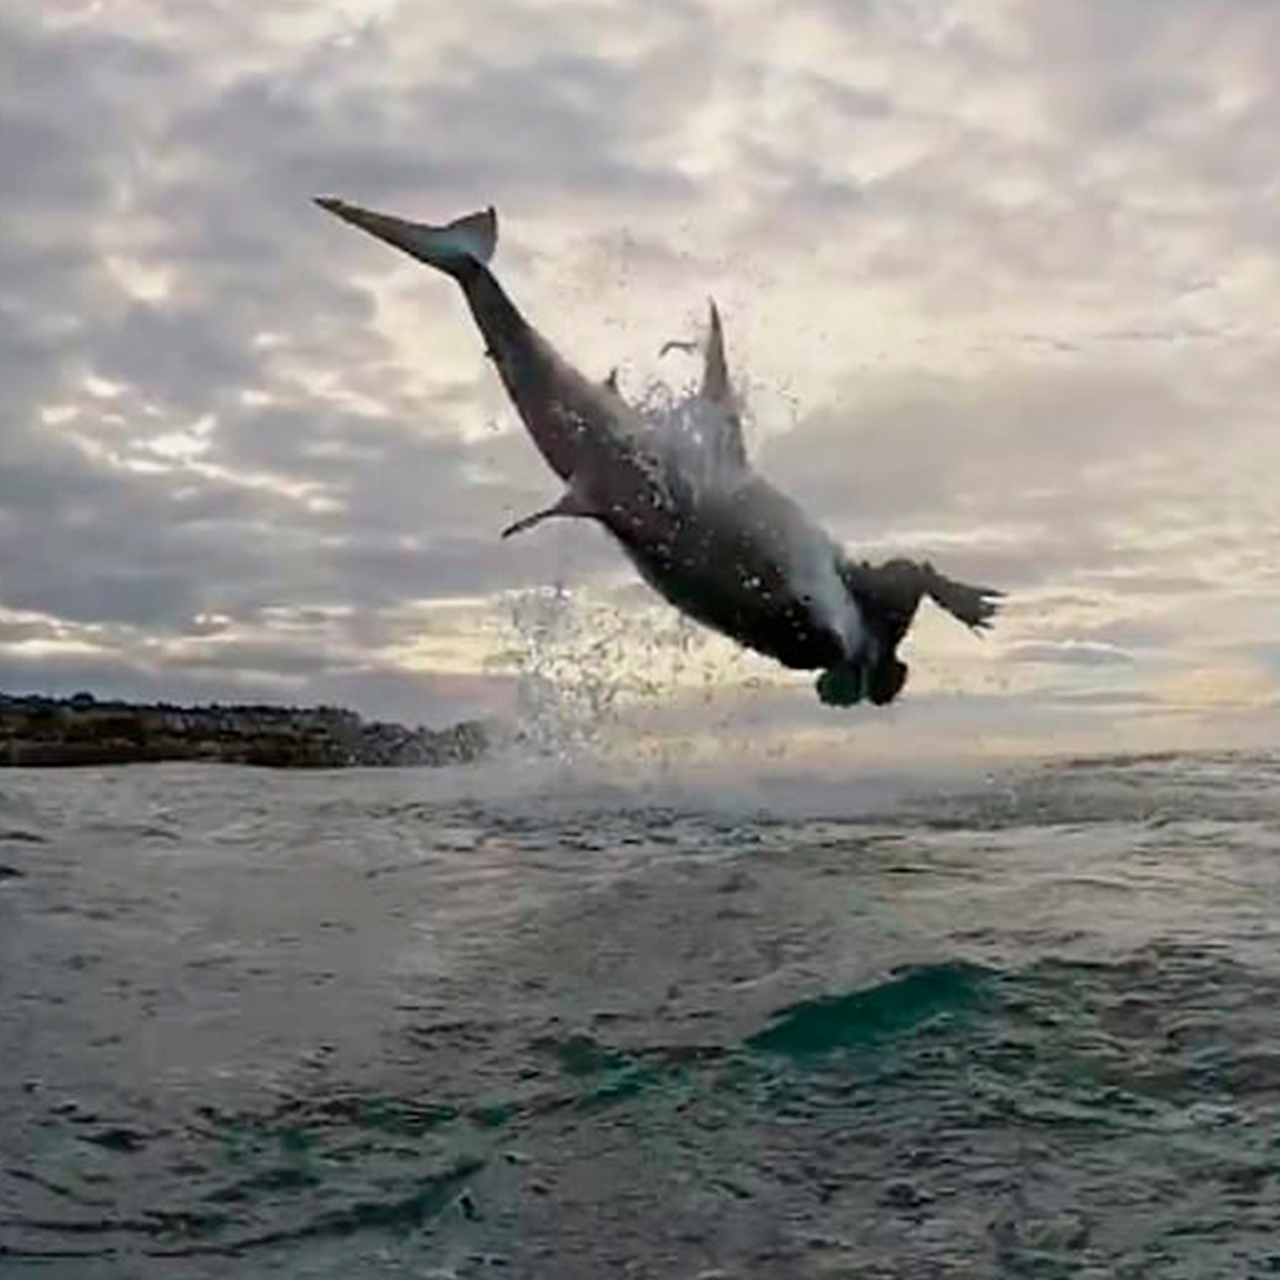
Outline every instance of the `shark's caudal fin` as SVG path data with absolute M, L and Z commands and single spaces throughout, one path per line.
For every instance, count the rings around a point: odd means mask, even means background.
M 327 211 L 427 264 L 456 277 L 464 276 L 477 265 L 487 264 L 492 257 L 497 243 L 497 219 L 494 207 L 462 217 L 441 227 L 418 223 L 363 208 L 333 197 L 317 197 L 315 203 Z

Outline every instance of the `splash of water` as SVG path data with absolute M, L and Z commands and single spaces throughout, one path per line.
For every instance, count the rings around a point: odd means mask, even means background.
M 735 490 L 752 473 L 741 466 L 737 426 L 723 407 L 696 394 L 673 395 L 663 383 L 651 383 L 639 403 L 647 428 L 644 454 L 651 459 L 658 490 L 671 502 L 675 516 L 699 505 L 708 494 Z M 830 630 L 845 637 L 851 652 L 860 645 L 863 628 L 837 567 L 842 551 L 828 533 L 774 491 L 765 508 L 774 524 L 770 538 L 785 549 L 788 581 L 798 595 L 810 598 L 812 608 Z M 761 499 L 772 490 L 758 474 L 751 483 L 763 486 L 754 496 Z M 739 396 L 738 413 L 744 415 L 747 407 Z
M 732 444 L 733 427 L 724 409 L 689 391 L 675 392 L 661 380 L 651 380 L 636 399 L 636 407 L 644 422 L 646 434 L 642 456 L 662 491 L 673 501 L 682 493 L 699 493 L 731 481 L 739 470 Z
M 753 733 L 755 695 L 780 682 L 755 671 L 763 660 L 710 633 L 663 603 L 636 601 L 634 590 L 570 584 L 563 565 L 553 585 L 508 596 L 505 650 L 493 665 L 516 675 L 515 745 L 522 754 L 572 767 L 641 760 L 660 772 L 673 770 L 721 746 L 728 730 L 739 747 L 777 759 L 783 749 Z M 674 519 L 710 487 L 739 484 L 742 474 L 728 414 L 690 390 L 676 391 L 655 379 L 634 400 L 643 420 L 643 439 L 637 441 L 637 454 L 653 479 L 656 501 L 672 504 Z M 808 563 L 829 556 L 821 535 L 811 540 L 802 529 L 793 569 L 799 578 L 815 578 L 815 590 L 827 589 Z M 836 582 L 831 589 L 844 601 L 843 587 Z
M 601 761 L 614 754 L 624 740 L 634 749 L 637 739 L 623 727 L 644 704 L 665 703 L 688 684 L 691 668 L 707 648 L 707 636 L 691 622 L 673 610 L 620 606 L 605 593 L 568 586 L 563 564 L 554 585 L 514 594 L 508 601 L 509 642 L 499 662 L 516 673 L 516 745 L 525 753 L 567 765 Z M 643 424 L 643 438 L 634 441 L 637 456 L 654 482 L 655 501 L 674 506 L 701 488 L 720 482 L 729 464 L 724 442 L 727 423 L 722 412 L 689 390 L 677 392 L 660 380 L 650 381 L 635 402 Z M 700 676 L 705 696 L 714 677 L 708 668 Z
M 693 681 L 709 688 L 714 677 L 710 669 L 695 670 L 711 643 L 691 622 L 672 611 L 618 604 L 606 594 L 560 583 L 515 594 L 508 599 L 509 642 L 500 662 L 516 674 L 516 744 L 522 752 L 570 766 L 602 762 L 637 748 L 636 727 L 646 708 L 666 704 Z

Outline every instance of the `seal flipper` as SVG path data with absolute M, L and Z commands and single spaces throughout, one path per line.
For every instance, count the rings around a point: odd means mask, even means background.
M 907 665 L 890 653 L 881 660 L 866 670 L 865 679 L 866 695 L 875 706 L 884 706 L 894 701 L 905 685 L 909 669 Z
M 815 688 L 822 703 L 827 706 L 850 707 L 858 704 L 864 696 L 864 668 L 858 664 L 848 664 L 821 671 L 815 683 Z
M 923 568 L 927 576 L 925 590 L 936 603 L 972 630 L 979 633 L 985 629 L 989 629 L 1005 593 L 997 589 L 963 583 L 941 575 L 927 561 Z
M 919 563 L 906 559 L 893 559 L 879 566 L 845 560 L 838 569 L 847 588 L 853 595 L 883 617 L 893 645 L 899 641 L 911 624 L 922 597 L 927 594 L 939 606 L 977 633 L 990 627 L 1004 593 L 997 589 L 963 583 L 940 574 L 929 562 Z
M 815 687 L 821 702 L 827 706 L 848 707 L 855 706 L 865 698 L 876 706 L 884 706 L 895 700 L 905 685 L 910 668 L 890 653 L 873 664 L 852 663 L 824 670 L 817 678 Z

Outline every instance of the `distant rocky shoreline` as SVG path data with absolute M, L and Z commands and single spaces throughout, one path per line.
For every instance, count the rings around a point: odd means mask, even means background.
M 336 707 L 300 708 L 265 705 L 224 705 L 186 706 L 101 700 L 86 692 L 69 698 L 0 695 L 0 765 L 33 767 L 200 761 L 287 768 L 314 768 L 440 766 L 473 762 L 487 753 L 493 740 L 490 728 L 480 721 L 466 721 L 438 730 L 366 721 L 356 713 Z

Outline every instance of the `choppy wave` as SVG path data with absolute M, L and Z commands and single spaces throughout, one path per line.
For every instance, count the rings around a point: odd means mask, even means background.
M 72 1278 L 279 1275 L 904 1277 L 1262 1275 L 1274 1268 L 1280 1097 L 1276 1041 L 1280 757 L 1170 756 L 1094 760 L 875 791 L 788 779 L 778 806 L 763 779 L 756 791 L 538 782 L 509 773 L 284 775 L 192 767 L 6 774 L 0 783 L 0 1248 L 0 1272 Z

